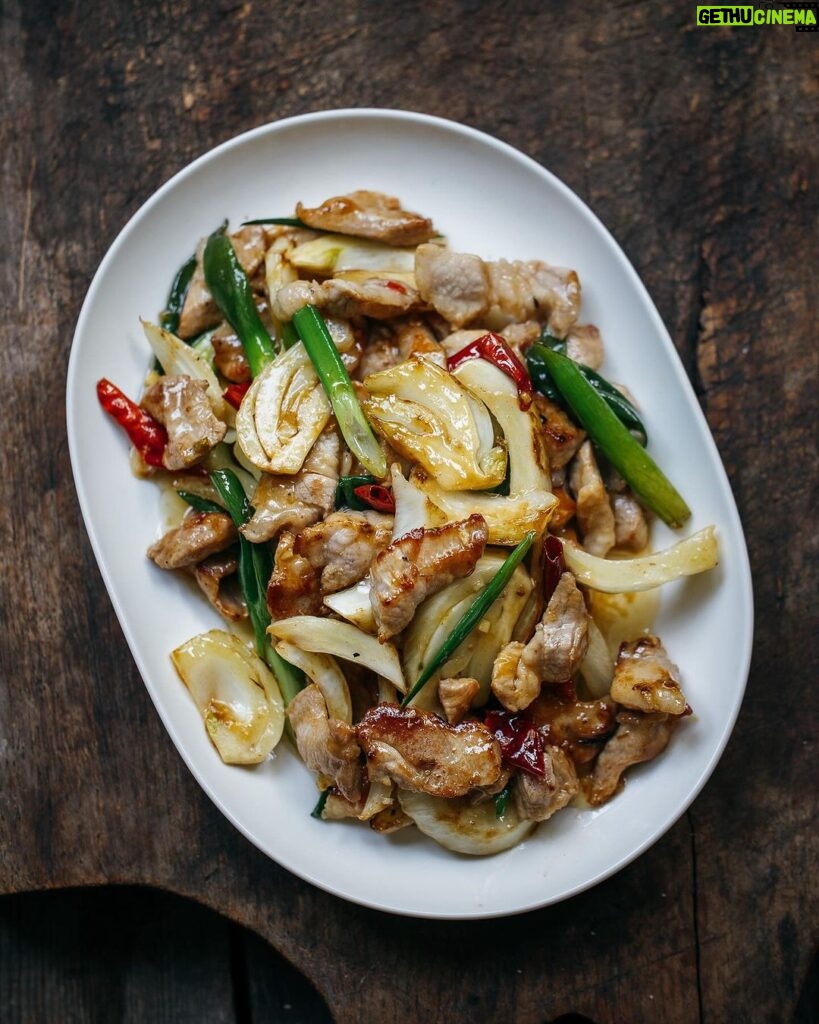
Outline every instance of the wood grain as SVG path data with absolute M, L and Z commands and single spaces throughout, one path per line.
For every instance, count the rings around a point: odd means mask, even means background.
M 267 938 L 317 985 L 338 1021 L 512 1020 L 526 1024 L 573 1012 L 607 1022 L 816 1019 L 817 924 L 816 667 L 817 347 L 816 251 L 819 246 L 819 58 L 816 37 L 789 29 L 697 29 L 691 3 L 538 3 L 243 3 L 92 3 L 7 0 L 0 20 L 0 174 L 0 272 L 4 366 L 0 591 L 0 892 L 131 881 L 166 888 L 217 908 Z M 69 343 L 82 299 L 98 262 L 128 217 L 170 175 L 216 143 L 268 120 L 329 106 L 406 107 L 453 118 L 500 136 L 549 167 L 590 203 L 624 247 L 655 299 L 693 382 L 724 459 L 746 528 L 756 591 L 756 646 L 747 697 L 725 756 L 693 808 L 650 852 L 610 881 L 561 905 L 507 921 L 469 924 L 404 921 L 343 903 L 297 880 L 249 846 L 205 799 L 174 751 L 135 672 L 94 563 L 74 496 L 64 430 L 63 395 Z

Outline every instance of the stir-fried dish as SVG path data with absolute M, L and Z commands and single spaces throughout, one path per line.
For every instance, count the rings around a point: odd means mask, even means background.
M 138 405 L 106 379 L 97 385 L 101 405 L 129 434 L 135 472 L 158 480 L 173 497 L 177 513 L 147 553 L 158 568 L 186 576 L 225 619 L 225 627 L 194 636 L 170 655 L 225 763 L 250 764 L 266 760 L 280 741 L 291 743 L 318 783 L 316 818 L 357 820 L 384 834 L 413 825 L 449 849 L 478 855 L 505 850 L 570 803 L 600 806 L 616 794 L 629 767 L 657 758 L 690 711 L 673 655 L 652 631 L 655 587 L 716 565 L 718 545 L 710 526 L 656 554 L 649 549 L 652 517 L 680 529 L 691 515 L 683 498 L 648 453 L 648 433 L 630 391 L 604 377 L 604 342 L 597 327 L 582 321 L 578 274 L 536 259 L 494 260 L 451 250 L 430 219 L 377 192 L 360 191 L 209 235 L 178 273 L 159 323 L 142 322 L 155 358 Z

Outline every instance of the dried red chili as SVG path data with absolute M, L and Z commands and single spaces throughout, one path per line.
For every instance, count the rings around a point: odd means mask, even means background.
M 380 512 L 395 513 L 395 501 L 390 488 L 379 484 L 368 484 L 359 486 L 352 489 L 355 496 L 375 510 Z
M 167 434 L 164 427 L 108 380 L 103 378 L 97 384 L 97 395 L 102 407 L 125 431 L 134 447 L 147 465 L 162 466 L 162 458 L 167 442 Z
M 546 535 L 543 544 L 543 597 L 546 604 L 549 602 L 565 570 L 565 563 L 562 542 L 556 537 L 552 535 Z
M 243 398 L 250 386 L 250 381 L 241 383 L 232 383 L 227 387 L 223 393 L 224 399 L 234 408 L 238 410 L 241 404 Z
M 499 710 L 487 711 L 485 718 L 485 724 L 500 745 L 503 763 L 507 766 L 519 769 L 540 778 L 545 777 L 545 757 L 543 736 L 535 725 L 531 717 L 524 713 Z
M 520 407 L 527 410 L 533 401 L 533 387 L 527 369 L 504 338 L 491 332 L 476 339 L 448 358 L 448 368 L 451 372 L 470 359 L 483 358 L 490 362 L 513 380 L 518 390 Z

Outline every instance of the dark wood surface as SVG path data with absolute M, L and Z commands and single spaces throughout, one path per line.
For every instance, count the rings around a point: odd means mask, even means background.
M 6 0 L 0 8 L 1 324 L 4 363 L 0 604 L 0 893 L 126 882 L 166 889 L 208 905 L 264 937 L 315 984 L 338 1022 L 493 1020 L 528 1024 L 578 1012 L 599 1023 L 817 1020 L 817 717 L 816 509 L 819 198 L 819 37 L 788 28 L 696 29 L 693 3 L 591 2 L 278 3 Z M 697 391 L 728 471 L 747 533 L 756 593 L 756 643 L 747 696 L 732 739 L 708 786 L 681 821 L 641 859 L 599 887 L 560 905 L 512 920 L 468 924 L 402 920 L 344 903 L 294 878 L 255 850 L 212 807 L 178 758 L 137 675 L 96 569 L 73 491 L 64 426 L 64 381 L 72 329 L 94 269 L 127 218 L 169 176 L 216 143 L 265 121 L 321 108 L 365 105 L 407 108 L 447 116 L 495 134 L 544 163 L 585 199 L 619 239 L 652 293 Z

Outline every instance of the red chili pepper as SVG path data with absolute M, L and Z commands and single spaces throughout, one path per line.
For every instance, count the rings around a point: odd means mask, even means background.
M 393 495 L 389 487 L 378 484 L 368 484 L 355 487 L 352 492 L 362 501 L 371 506 L 374 510 L 387 513 L 395 513 L 395 503 Z
M 468 344 L 448 359 L 448 368 L 451 372 L 466 361 L 476 358 L 485 358 L 513 380 L 518 390 L 520 407 L 525 410 L 531 405 L 533 398 L 533 387 L 527 369 L 504 338 L 494 333 L 487 333 Z
M 531 718 L 525 713 L 494 710 L 486 713 L 484 722 L 500 745 L 503 762 L 510 767 L 514 767 L 540 778 L 545 777 L 545 757 L 543 737 Z
M 399 282 L 393 280 L 389 280 L 385 283 L 387 287 L 402 294 L 407 294 L 407 289 L 404 285 Z
M 543 547 L 543 595 L 545 603 L 548 604 L 565 570 L 565 563 L 562 542 L 556 537 L 552 535 L 547 535 L 544 540 Z
M 125 431 L 134 447 L 145 462 L 152 466 L 162 466 L 162 458 L 167 442 L 167 433 L 165 428 L 109 381 L 103 378 L 97 383 L 97 395 L 102 407 Z
M 227 387 L 223 393 L 224 399 L 233 407 L 238 410 L 241 404 L 243 398 L 250 386 L 250 381 L 241 383 L 232 383 Z

